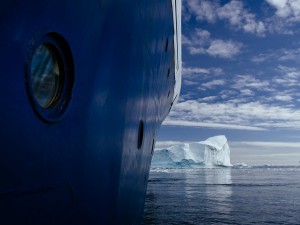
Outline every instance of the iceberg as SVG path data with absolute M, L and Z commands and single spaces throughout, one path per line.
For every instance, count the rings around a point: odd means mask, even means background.
M 230 150 L 227 139 L 224 135 L 220 135 L 209 138 L 205 141 L 190 143 L 186 143 L 169 147 L 169 148 L 155 150 L 153 156 L 151 166 L 153 168 L 167 168 L 190 167 L 208 167 L 223 166 L 225 167 L 232 166 L 230 162 Z

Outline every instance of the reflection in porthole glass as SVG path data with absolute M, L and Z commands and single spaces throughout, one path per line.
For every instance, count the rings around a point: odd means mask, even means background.
M 59 67 L 59 63 L 58 56 L 55 52 L 55 49 L 51 45 L 43 44 L 36 49 L 32 58 L 31 67 L 31 77 L 30 75 L 31 83 L 31 87 L 33 95 L 35 99 L 42 108 L 48 108 L 52 106 L 55 102 L 58 97 L 62 79 L 61 69 Z

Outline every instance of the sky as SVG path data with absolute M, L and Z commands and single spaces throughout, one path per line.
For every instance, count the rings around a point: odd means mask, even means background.
M 231 159 L 234 164 L 244 162 L 251 165 L 272 164 L 300 164 L 300 4 L 300 0 L 182 0 L 182 54 L 183 62 L 181 95 L 179 100 L 164 122 L 159 134 L 156 148 L 172 143 L 200 141 L 215 135 L 226 135 L 231 149 Z

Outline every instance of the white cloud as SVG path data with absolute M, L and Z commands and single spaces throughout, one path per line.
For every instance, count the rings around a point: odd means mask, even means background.
M 265 25 L 262 21 L 257 20 L 255 15 L 247 10 L 244 6 L 242 1 L 233 0 L 222 6 L 218 1 L 204 0 L 185 0 L 184 3 L 184 8 L 187 8 L 186 14 L 191 13 L 186 17 L 190 19 L 193 16 L 195 16 L 196 20 L 202 21 L 203 20 L 207 21 L 210 23 L 214 23 L 218 21 L 218 20 L 222 20 L 227 21 L 232 28 L 238 30 L 242 30 L 247 33 L 253 33 L 259 35 L 264 35 L 266 30 Z
M 208 77 L 212 77 L 222 75 L 224 72 L 222 68 L 218 68 L 210 67 L 212 68 L 193 67 L 183 67 L 182 71 L 183 77 L 183 83 L 188 86 L 195 85 L 200 85 L 200 81 L 199 79 L 203 80 L 207 78 Z
M 205 102 L 209 102 L 213 101 L 217 99 L 217 96 L 207 96 L 209 97 L 202 98 L 201 101 Z
M 273 61 L 275 60 L 281 62 L 279 63 L 290 61 L 300 62 L 300 48 L 295 48 L 291 49 L 281 48 L 283 49 L 278 49 L 270 51 L 269 51 L 266 53 L 261 53 L 252 57 L 251 60 L 252 62 L 257 63 L 261 63 L 267 61 Z
M 200 74 L 208 74 L 210 73 L 210 69 L 198 67 L 183 67 L 182 72 L 183 76 L 185 75 Z
M 184 35 L 182 35 L 182 44 L 185 45 L 191 46 L 198 45 L 205 45 L 209 43 L 211 38 L 211 37 L 210 33 L 206 30 L 200 29 L 201 28 L 196 28 L 194 31 L 193 35 L 190 38 Z
M 191 55 L 204 54 L 206 54 L 206 50 L 202 47 L 197 47 L 191 46 L 188 48 Z
M 272 33 L 273 32 L 287 35 L 291 35 L 297 32 L 299 32 L 294 27 L 295 24 L 300 22 L 300 0 L 265 0 L 271 7 L 275 9 L 275 15 L 271 17 L 266 19 L 265 22 L 268 26 L 268 30 Z
M 183 34 L 182 35 L 182 45 L 192 45 L 192 43 L 190 39 L 188 38 Z
M 190 80 L 184 79 L 183 81 L 184 85 L 188 86 L 197 85 L 200 83 L 196 81 L 192 81 Z
M 277 70 L 281 74 L 276 76 L 272 80 L 275 84 L 280 85 L 283 87 L 287 87 L 300 86 L 300 70 L 296 68 L 292 67 L 288 67 L 280 65 L 279 65 Z
M 251 33 L 256 33 L 256 34 L 260 35 L 264 34 L 266 30 L 265 27 L 264 23 L 261 21 L 257 21 L 254 14 L 248 12 L 248 10 L 244 8 L 244 4 L 240 1 L 233 0 L 223 6 L 218 8 L 217 11 L 218 17 L 221 19 L 227 20 L 229 23 L 233 28 L 243 30 L 244 32 Z
M 208 31 L 200 29 L 196 29 L 190 36 L 191 37 L 184 36 L 184 38 L 183 45 L 187 46 L 188 50 L 191 55 L 204 54 L 216 57 L 225 58 L 229 59 L 234 57 L 240 53 L 243 46 L 243 44 L 242 43 L 230 40 L 213 39 Z
M 244 89 L 240 90 L 241 95 L 246 96 L 254 96 L 255 94 L 252 90 L 248 89 Z
M 278 58 L 279 61 L 286 61 L 290 60 L 297 61 L 299 62 L 300 56 L 300 48 L 295 48 L 297 49 L 284 49 L 280 50 Z
M 189 46 L 197 44 L 198 45 L 205 45 L 209 43 L 211 38 L 211 34 L 207 30 L 199 29 L 201 28 L 196 28 L 193 33 L 193 35 L 189 38 L 183 35 L 182 36 L 182 44 L 185 45 L 189 45 Z
M 253 88 L 255 89 L 268 90 L 270 85 L 269 81 L 265 80 L 260 80 L 251 75 L 237 75 L 234 80 L 234 85 L 233 83 L 232 88 L 239 90 Z
M 245 6 L 244 1 L 238 0 L 232 0 L 224 4 L 220 4 L 220 1 L 216 0 L 183 0 L 183 7 L 184 10 L 183 15 L 185 21 L 188 21 L 194 18 L 199 21 L 206 21 L 210 23 L 215 23 L 219 21 L 225 21 L 232 30 L 241 30 L 246 33 L 250 33 L 259 36 L 264 36 L 268 33 L 278 33 L 288 35 L 294 34 L 296 30 L 292 28 L 295 23 L 300 22 L 300 0 L 265 0 L 269 6 L 275 9 L 274 13 L 275 14 L 263 19 L 258 19 L 254 13 L 253 13 Z M 201 49 L 194 49 L 194 52 L 199 52 Z
M 267 129 L 276 127 L 281 128 L 300 129 L 300 110 L 295 109 L 287 106 L 283 107 L 282 106 L 270 103 L 263 103 L 258 101 L 250 102 L 232 102 L 228 101 L 223 103 L 207 103 L 195 100 L 187 100 L 189 101 L 180 102 L 174 107 L 164 124 L 169 125 L 188 126 L 219 127 L 231 129 L 247 129 L 247 127 L 254 128 Z
M 197 41 L 201 43 L 201 44 L 205 44 L 205 43 L 209 42 L 209 41 L 211 37 L 210 31 L 209 33 L 207 30 L 200 29 L 198 28 L 194 30 L 196 31 L 195 32 L 197 37 Z
M 179 126 L 198 127 L 204 127 L 211 128 L 224 129 L 243 130 L 254 130 L 259 131 L 266 130 L 263 128 L 250 126 L 234 125 L 230 124 L 214 123 L 198 122 L 188 121 L 178 120 L 166 119 L 163 123 L 163 125 Z
M 299 20 L 300 18 L 300 0 L 266 0 L 268 3 L 276 9 L 276 14 L 277 16 L 286 18 L 289 17 L 293 20 Z
M 225 84 L 225 81 L 223 80 L 212 80 L 212 81 L 204 83 L 202 83 L 202 86 L 209 89 L 214 88 L 217 86 L 221 86 Z
M 266 54 L 258 54 L 260 55 L 256 55 L 251 58 L 251 61 L 255 63 L 261 63 L 267 61 L 270 57 L 270 55 Z
M 258 78 L 252 75 L 238 75 L 234 76 L 229 79 L 223 79 L 226 77 L 211 77 L 211 68 L 203 70 L 199 68 L 194 71 L 206 72 L 200 78 L 195 76 L 190 79 L 198 84 L 193 87 L 194 89 L 189 88 L 189 91 L 194 93 L 191 98 L 184 98 L 178 103 L 170 114 L 168 123 L 172 122 L 173 125 L 207 126 L 212 127 L 212 124 L 221 124 L 238 126 L 247 127 L 258 127 L 266 129 L 273 127 L 283 128 L 300 129 L 300 110 L 297 110 L 298 100 L 300 96 L 297 89 L 300 84 L 300 71 L 296 68 L 279 65 L 274 71 L 276 75 L 268 79 L 262 75 Z M 213 92 L 207 91 L 212 89 Z M 231 126 L 227 126 L 232 130 Z
M 197 20 L 207 20 L 207 21 L 212 23 L 216 21 L 217 17 L 216 10 L 219 6 L 219 4 L 215 1 L 207 1 L 189 0 L 184 1 L 186 2 L 189 12 L 195 15 Z
M 288 102 L 293 100 L 293 97 L 289 95 L 278 95 L 274 97 L 276 98 L 275 99 L 279 101 L 287 101 Z
M 232 41 L 225 41 L 217 39 L 211 42 L 210 45 L 206 51 L 208 55 L 224 58 L 231 58 L 239 54 L 241 49 L 243 45 L 241 43 Z
M 238 92 L 237 91 L 229 90 L 225 90 L 227 89 L 223 90 L 222 90 L 219 95 L 221 95 L 219 96 L 223 99 L 226 99 L 231 97 L 233 96 L 237 96 L 238 94 Z

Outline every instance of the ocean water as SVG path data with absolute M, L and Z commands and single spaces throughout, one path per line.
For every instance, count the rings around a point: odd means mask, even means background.
M 153 224 L 195 225 L 202 224 L 300 224 L 300 167 L 296 166 L 264 166 L 260 167 L 197 169 L 157 169 L 151 170 L 149 178 L 145 208 L 142 224 L 146 225 Z

